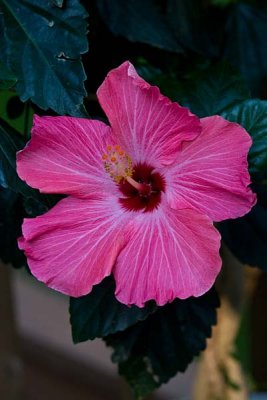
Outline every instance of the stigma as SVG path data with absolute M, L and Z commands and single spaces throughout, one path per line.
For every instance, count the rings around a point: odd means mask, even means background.
M 118 185 L 122 180 L 126 180 L 133 175 L 133 170 L 131 157 L 122 149 L 120 145 L 110 145 L 106 147 L 106 153 L 102 154 L 102 159 L 104 163 L 104 167 L 106 171 Z

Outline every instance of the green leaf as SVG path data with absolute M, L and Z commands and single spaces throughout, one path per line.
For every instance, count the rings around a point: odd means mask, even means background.
M 54 4 L 58 7 L 62 8 L 64 3 L 64 0 L 52 0 Z
M 49 209 L 49 200 L 47 200 L 48 195 L 42 195 L 36 190 L 30 187 L 18 177 L 16 170 L 16 152 L 25 147 L 25 140 L 19 135 L 17 131 L 0 118 L 0 186 L 1 186 L 23 196 L 25 205 L 30 210 L 27 215 L 38 215 L 45 212 Z
M 140 59 L 137 68 L 138 73 L 142 78 L 154 85 L 158 86 L 163 94 L 176 102 L 177 100 L 178 93 L 181 93 L 183 89 L 183 86 L 180 80 L 178 80 L 175 74 L 167 73 L 162 71 L 162 70 L 151 65 L 144 59 Z
M 156 376 L 154 377 L 151 373 L 150 366 L 148 361 L 141 357 L 137 357 L 134 359 L 130 359 L 119 365 L 119 372 L 126 380 L 130 386 L 133 390 L 134 398 L 137 400 L 145 398 L 148 395 L 154 390 L 160 386 Z
M 267 167 L 267 101 L 263 101 L 255 99 L 251 99 L 238 104 L 231 109 L 222 114 L 225 118 L 233 122 L 236 122 L 243 126 L 249 133 L 253 139 L 253 143 L 248 156 L 250 172 L 255 173 L 263 171 L 266 171 Z
M 200 298 L 190 298 L 186 300 L 175 300 L 174 302 L 163 307 L 158 307 L 157 311 L 151 315 L 144 321 L 138 323 L 124 331 L 104 338 L 108 346 L 112 346 L 114 351 L 112 357 L 112 361 L 119 364 L 119 372 L 127 379 L 133 390 L 135 398 L 139 399 L 148 394 L 148 392 L 166 382 L 179 371 L 184 371 L 195 356 L 199 354 L 206 346 L 206 338 L 211 336 L 211 328 L 216 322 L 216 309 L 219 305 L 219 301 L 216 293 L 213 289 Z
M 156 6 L 153 0 L 127 0 L 128 1 L 120 0 L 111 1 L 107 0 L 98 0 L 97 5 L 100 13 L 105 22 L 114 35 L 120 35 L 125 37 L 132 42 L 142 42 L 158 48 L 180 53 L 184 51 L 170 29 L 167 19 L 162 14 L 159 7 Z
M 257 203 L 253 208 L 250 213 L 241 218 L 221 222 L 217 225 L 224 241 L 233 253 L 242 263 L 251 265 L 252 266 L 257 266 L 267 272 L 267 193 L 267 186 L 264 184 L 257 184 L 252 186 L 253 191 L 257 194 Z
M 110 276 L 99 284 L 95 286 L 90 294 L 77 298 L 70 298 L 70 319 L 72 327 L 72 335 L 74 343 L 85 341 L 89 339 L 106 336 L 113 333 L 124 330 L 137 322 L 145 319 L 150 314 L 155 311 L 156 307 L 154 303 L 150 303 L 143 308 L 139 308 L 135 306 L 128 307 L 117 301 L 114 295 L 115 289 L 115 285 L 114 281 Z
M 15 84 L 17 80 L 13 73 L 0 61 L 0 90 L 5 90 L 10 88 L 15 85 Z
M 252 96 L 259 96 L 262 92 L 262 84 L 266 77 L 267 73 L 267 48 L 266 44 L 267 30 L 267 9 L 254 7 L 250 5 L 239 2 L 234 6 L 232 7 L 232 11 L 229 16 L 226 27 L 225 56 L 231 63 L 239 69 L 241 73 L 246 79 L 252 91 Z
M 25 146 L 25 141 L 19 134 L 4 121 L 0 119 L 0 258 L 6 263 L 10 262 L 16 268 L 27 265 L 24 255 L 18 248 L 17 243 L 17 239 L 21 234 L 21 227 L 24 216 L 34 216 L 42 214 L 49 210 L 49 203 L 47 200 L 48 195 L 42 195 L 37 191 L 31 188 L 18 177 L 16 170 L 16 152 Z
M 209 7 L 205 2 L 197 0 L 167 0 L 166 9 L 166 20 L 167 18 L 169 28 L 179 43 L 184 47 L 192 50 L 197 53 L 202 54 L 209 57 L 220 56 L 220 48 L 223 40 L 224 22 L 221 11 L 213 7 Z
M 81 54 L 87 52 L 88 46 L 86 37 L 87 29 L 87 24 L 85 20 L 87 13 L 78 0 L 69 0 L 64 8 L 57 7 L 51 2 L 41 2 L 37 0 L 1 0 L 0 31 L 0 57 L 2 61 L 18 78 L 16 89 L 22 101 L 29 99 L 45 110 L 51 108 L 61 115 L 66 114 L 80 116 L 84 114 L 82 103 L 86 92 L 84 87 L 85 73 L 81 61 Z
M 21 193 L 24 197 L 30 197 L 34 196 L 35 191 L 26 185 L 18 176 L 16 170 L 16 153 L 20 150 L 25 146 L 25 142 L 21 136 L 12 128 L 5 122 L 0 119 L 0 184 L 3 188 L 7 188 L 12 190 L 17 193 Z
M 183 91 L 177 94 L 177 101 L 187 107 L 191 109 L 189 110 L 200 117 L 203 117 L 222 113 L 223 111 L 244 100 L 250 97 L 249 91 L 242 78 L 229 64 L 222 62 L 211 65 L 203 70 L 198 71 L 193 77 L 190 75 L 188 80 L 184 82 Z

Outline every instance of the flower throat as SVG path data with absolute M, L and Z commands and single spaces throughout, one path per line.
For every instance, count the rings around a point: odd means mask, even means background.
M 131 158 L 119 145 L 106 147 L 107 152 L 101 156 L 103 158 L 105 170 L 118 185 L 120 190 L 124 196 L 118 200 L 126 210 L 135 211 L 140 210 L 144 212 L 153 211 L 159 206 L 161 199 L 161 192 L 165 190 L 165 180 L 153 167 L 145 163 L 139 163 L 133 166 Z

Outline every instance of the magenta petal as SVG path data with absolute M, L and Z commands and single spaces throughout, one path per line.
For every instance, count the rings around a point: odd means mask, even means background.
M 177 154 L 177 151 L 182 141 L 191 140 L 197 136 L 200 132 L 200 128 L 199 119 L 190 113 L 187 109 L 180 106 L 176 103 L 171 102 L 168 98 L 162 95 L 156 86 L 151 86 L 138 76 L 133 66 L 129 62 L 125 62 L 119 67 L 111 71 L 99 89 L 97 93 L 100 103 L 108 118 L 119 143 L 133 159 L 137 163 L 147 162 L 155 166 L 160 164 L 167 165 L 173 162 Z
M 110 127 L 99 121 L 68 117 L 39 117 L 35 116 L 32 134 L 32 138 L 24 150 L 20 151 L 17 156 L 17 168 L 19 176 L 31 186 L 40 189 L 41 192 L 71 194 L 79 197 L 90 196 L 98 190 L 109 192 L 114 191 L 114 185 L 109 176 L 104 169 L 102 157 L 103 153 L 105 153 L 107 144 L 112 144 Z
M 166 171 L 167 188 L 168 186 L 167 195 L 170 205 L 175 209 L 192 207 L 206 214 L 214 221 L 219 221 L 230 218 L 240 217 L 249 212 L 256 201 L 256 196 L 248 186 L 250 183 L 250 177 L 248 171 L 247 156 L 251 143 L 251 139 L 247 132 L 239 125 L 227 121 L 221 117 L 216 116 L 201 119 L 202 130 L 201 134 L 192 142 L 184 144 L 178 157 L 176 166 Z
M 116 282 L 116 296 L 119 301 L 127 305 L 135 304 L 141 308 L 147 300 L 155 300 L 158 305 L 162 305 L 173 300 L 177 297 L 183 299 L 193 296 L 199 296 L 205 293 L 213 284 L 221 268 L 221 260 L 219 256 L 220 236 L 218 232 L 213 226 L 209 218 L 200 214 L 193 210 L 173 210 L 163 208 L 159 211 L 141 216 L 135 222 L 136 230 L 131 238 L 119 255 L 114 271 Z
M 127 216 L 120 208 L 116 200 L 112 198 L 105 200 L 85 200 L 69 197 L 60 201 L 55 207 L 45 214 L 33 219 L 25 219 L 23 225 L 23 237 L 19 241 L 19 245 L 25 252 L 30 270 L 35 277 L 52 288 L 71 296 L 77 297 L 89 293 L 94 285 L 110 274 L 118 253 L 127 240 L 124 227 Z

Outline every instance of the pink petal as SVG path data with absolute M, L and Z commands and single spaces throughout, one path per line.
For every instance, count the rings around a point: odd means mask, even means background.
M 24 250 L 28 260 L 28 264 L 32 273 L 36 278 L 45 283 L 50 287 L 71 296 L 77 297 L 89 293 L 94 285 L 110 274 L 118 253 L 127 239 L 124 227 L 127 216 L 121 209 L 114 197 L 106 200 L 85 200 L 69 197 L 60 201 L 55 207 L 45 214 L 33 219 L 25 219 L 23 225 L 23 237 L 19 241 L 20 248 Z
M 110 192 L 115 190 L 115 186 L 107 173 L 105 172 L 102 157 L 106 150 L 105 148 L 107 144 L 112 144 L 110 127 L 99 121 L 68 117 L 39 117 L 35 116 L 32 134 L 32 138 L 24 150 L 20 151 L 17 156 L 17 168 L 19 176 L 31 186 L 40 189 L 41 192 L 70 194 L 81 197 L 92 195 L 92 191 L 96 191 L 96 186 L 102 192 Z
M 199 134 L 200 130 L 200 126 L 198 118 L 190 113 L 187 109 L 180 106 L 176 103 L 171 102 L 168 98 L 160 94 L 159 89 L 155 86 L 151 86 L 138 76 L 134 68 L 129 62 L 125 62 L 119 67 L 111 71 L 99 89 L 97 93 L 100 103 L 110 122 L 118 142 L 133 159 L 135 163 L 141 162 L 146 162 L 156 166 L 162 164 L 166 165 L 172 163 L 177 154 L 177 151 L 182 141 L 191 140 Z
M 200 214 L 193 210 L 175 210 L 161 208 L 159 211 L 142 215 L 136 221 L 136 231 L 119 255 L 114 271 L 116 282 L 116 296 L 119 301 L 128 305 L 133 304 L 142 307 L 146 301 L 154 299 L 159 306 L 172 301 L 177 297 L 183 299 L 192 296 L 199 296 L 205 293 L 213 284 L 221 268 L 221 261 L 219 256 L 220 236 L 218 232 L 213 226 L 209 218 Z
M 256 197 L 248 186 L 250 183 L 250 177 L 248 171 L 247 156 L 251 143 L 251 139 L 247 132 L 239 125 L 227 121 L 221 117 L 216 116 L 201 119 L 202 131 L 200 135 L 192 142 L 183 144 L 181 152 L 178 156 L 176 166 L 168 170 L 165 177 L 167 182 L 166 186 L 168 199 L 171 206 L 176 209 L 192 207 L 206 214 L 214 221 L 219 221 L 230 218 L 234 218 L 242 216 L 248 212 L 256 202 Z

